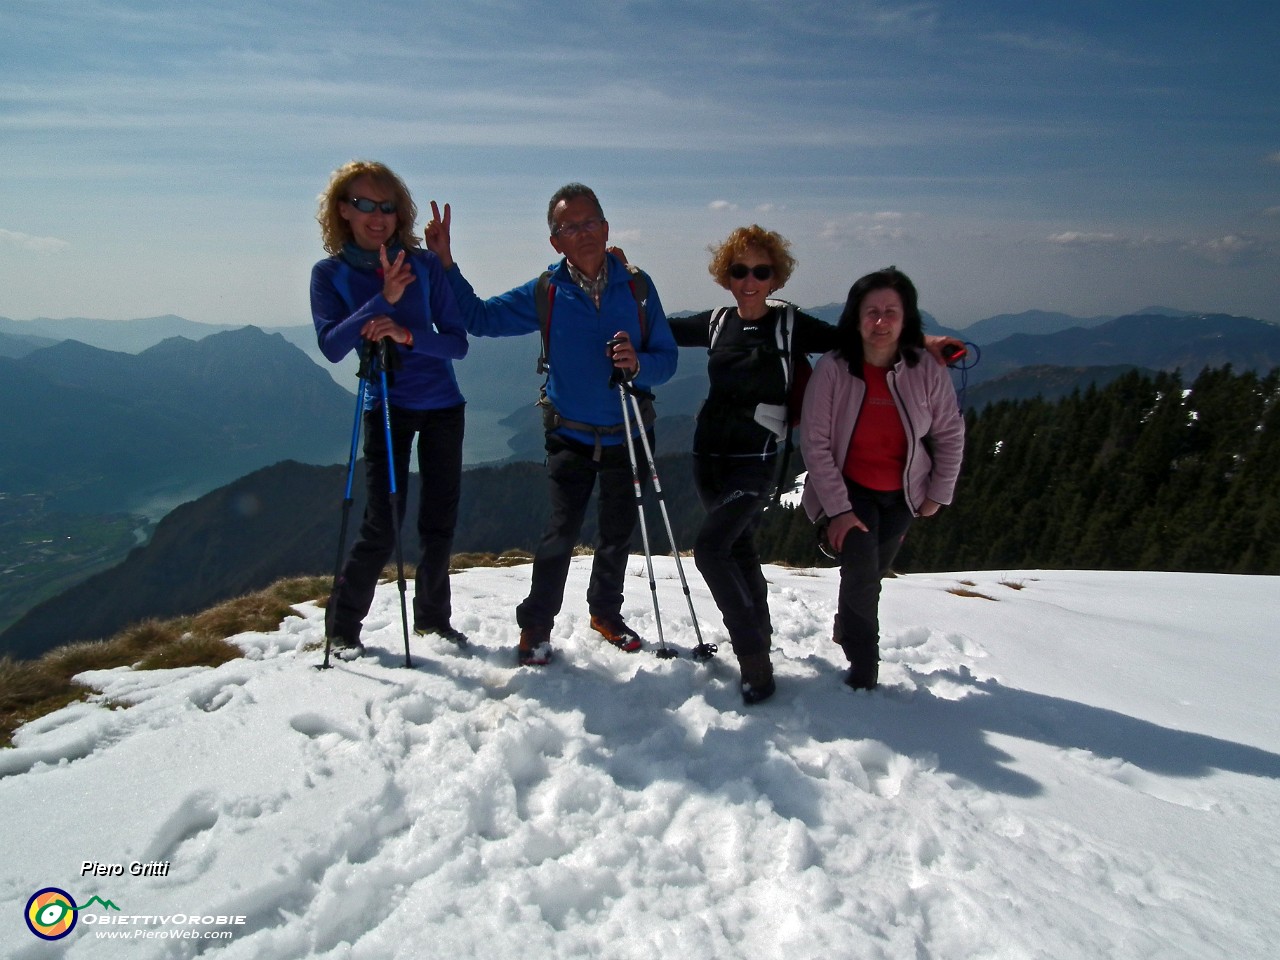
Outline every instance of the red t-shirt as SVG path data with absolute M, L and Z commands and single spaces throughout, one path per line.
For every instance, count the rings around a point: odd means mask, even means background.
M 853 433 L 843 470 L 844 476 L 856 483 L 871 490 L 884 491 L 902 490 L 907 456 L 907 437 L 887 383 L 888 368 L 877 367 L 864 363 L 863 369 L 866 391 Z

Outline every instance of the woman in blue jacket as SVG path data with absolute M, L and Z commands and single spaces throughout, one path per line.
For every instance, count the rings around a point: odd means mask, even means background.
M 467 638 L 452 626 L 448 568 L 459 501 L 465 404 L 451 365 L 466 355 L 468 347 L 465 329 L 454 296 L 435 255 L 420 248 L 414 229 L 418 210 L 402 180 L 382 163 L 354 160 L 335 171 L 319 201 L 317 217 L 328 256 L 313 267 L 311 281 L 311 306 L 320 349 L 332 363 L 386 339 L 392 343 L 394 373 L 389 393 L 392 450 L 399 496 L 393 516 L 380 390 L 370 390 L 365 405 L 366 508 L 358 538 L 347 559 L 326 611 L 326 632 L 337 655 L 347 659 L 362 654 L 360 632 L 382 570 L 394 550 L 395 524 L 403 521 L 410 450 L 416 435 L 422 488 L 418 516 L 422 555 L 417 570 L 413 604 L 415 633 L 435 633 L 461 646 Z

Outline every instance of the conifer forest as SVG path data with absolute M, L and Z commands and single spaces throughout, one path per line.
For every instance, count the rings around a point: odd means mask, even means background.
M 1280 369 L 1264 375 L 1223 368 L 1205 370 L 1188 384 L 1176 373 L 1129 373 L 1105 386 L 1076 392 L 1054 403 L 1038 399 L 998 402 L 967 414 L 966 456 L 954 503 L 934 517 L 915 521 L 893 567 L 900 572 L 1010 568 L 1113 569 L 1270 574 L 1280 571 Z M 763 559 L 798 564 L 830 563 L 817 552 L 814 530 L 801 510 L 775 507 L 769 511 L 758 537 Z

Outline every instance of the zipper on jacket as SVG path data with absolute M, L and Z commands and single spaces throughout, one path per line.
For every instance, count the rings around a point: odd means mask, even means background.
M 904 499 L 914 518 L 920 515 L 912 500 L 912 492 L 910 486 L 910 471 L 916 455 L 916 440 L 914 424 L 910 417 L 897 385 L 897 373 L 896 368 L 889 371 L 888 384 L 895 400 L 895 405 L 906 430 L 908 441 L 908 453 L 903 474 L 903 485 Z

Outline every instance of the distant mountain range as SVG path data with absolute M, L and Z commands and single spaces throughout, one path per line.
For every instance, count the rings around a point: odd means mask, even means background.
M 1203 367 L 1230 363 L 1239 368 L 1266 369 L 1280 361 L 1276 340 L 1280 325 L 1252 319 L 1151 307 L 1122 317 L 1078 317 L 1039 310 L 991 317 L 956 331 L 925 315 L 927 331 L 959 337 L 980 347 L 980 360 L 964 377 L 970 403 L 1035 394 L 1039 386 L 1052 398 L 1069 383 L 1104 382 L 1110 374 L 1092 368 L 1182 369 L 1190 376 Z M 41 366 L 93 368 L 100 354 L 51 340 L 72 333 L 84 344 L 117 350 L 143 349 L 149 362 L 178 362 L 185 349 L 172 349 L 172 357 L 153 353 L 154 338 L 180 336 L 187 346 L 236 332 L 167 315 L 128 322 L 85 319 L 16 321 L 0 318 L 0 365 L 8 358 L 25 365 L 7 368 L 10 382 L 0 396 L 25 396 L 28 407 L 40 406 L 32 398 L 42 393 L 60 398 L 54 407 L 76 399 L 90 410 L 84 424 L 103 422 L 92 430 L 164 437 L 166 431 L 129 413 L 138 403 L 156 398 L 132 387 L 152 376 L 117 357 L 99 373 L 75 374 L 53 383 L 30 379 Z M 536 336 L 471 340 L 469 356 L 454 367 L 468 404 L 468 464 L 542 457 L 533 406 L 541 378 L 535 371 Z M 678 375 L 658 392 L 661 417 L 692 418 L 705 394 L 705 351 L 682 350 Z M 354 361 L 334 366 L 320 356 L 311 326 L 273 328 L 272 355 L 285 356 L 283 340 L 305 353 L 351 398 L 356 382 Z M 298 426 L 302 434 L 313 424 L 317 436 L 303 437 L 286 455 L 306 461 L 343 458 L 342 435 L 332 427 L 348 418 L 318 417 L 318 408 Z M 297 401 L 319 387 L 314 371 L 291 354 L 287 382 L 273 381 L 281 388 L 278 400 L 265 405 L 264 411 L 298 409 Z M 0 493 L 25 477 L 23 489 L 40 488 L 26 462 L 0 469 Z M 110 468 L 100 473 L 70 468 L 67 479 L 83 472 L 102 477 L 100 499 L 119 507 Z M 261 341 L 222 340 L 224 353 L 262 354 Z M 228 389 L 241 398 L 246 392 L 229 384 L 254 367 L 235 360 L 225 364 Z M 55 410 L 34 414 L 27 434 L 52 438 L 43 418 Z M 844 305 L 833 303 L 806 309 L 833 323 Z M 202 402 L 198 406 L 216 419 L 236 407 Z M 233 457 L 227 467 L 251 469 L 269 462 Z M 165 415 L 183 407 L 183 398 L 173 396 Z M 339 395 L 328 391 L 328 401 L 335 410 Z M 22 436 L 4 436 L 13 443 Z
M 21 338 L 36 338 L 46 343 L 73 340 L 102 349 L 128 353 L 138 353 L 164 340 L 175 337 L 198 340 L 213 334 L 242 328 L 246 325 L 218 325 L 197 323 L 175 315 L 164 315 L 155 317 L 118 321 L 76 317 L 59 319 L 43 318 L 21 321 L 0 317 L 0 334 Z
M 1091 327 L 1074 327 L 1042 335 L 1015 334 L 981 348 L 981 360 L 970 374 L 971 382 L 984 382 L 1025 367 L 1073 366 L 1096 367 L 1131 365 L 1156 370 L 1181 370 L 1188 380 L 1206 367 L 1219 367 L 1230 364 L 1237 370 L 1267 371 L 1280 364 L 1280 325 L 1249 318 L 1218 314 L 1173 316 L 1142 314 L 1119 317 Z
M 350 421 L 354 399 L 282 337 L 249 326 L 201 339 L 169 338 L 136 354 L 108 351 L 72 339 L 36 349 L 19 358 L 0 357 L 0 402 L 6 414 L 0 421 L 0 492 L 11 494 L 48 494 L 49 508 L 75 512 L 143 512 L 156 501 L 174 503 L 212 489 L 263 465 L 290 458 L 317 463 L 345 462 L 349 438 L 334 425 Z

